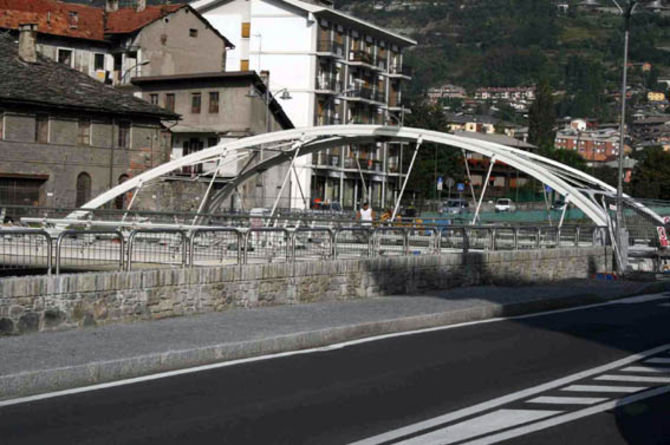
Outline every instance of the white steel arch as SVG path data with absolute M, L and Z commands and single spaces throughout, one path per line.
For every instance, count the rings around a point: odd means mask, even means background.
M 295 157 L 310 154 L 335 146 L 366 143 L 377 141 L 390 142 L 431 143 L 479 154 L 505 163 L 548 185 L 565 197 L 597 225 L 607 225 L 607 211 L 595 200 L 594 195 L 611 195 L 617 191 L 607 184 L 583 172 L 541 156 L 500 144 L 456 136 L 451 134 L 411 127 L 389 127 L 370 125 L 339 125 L 303 128 L 263 134 L 232 141 L 228 141 L 158 166 L 135 177 L 107 191 L 83 205 L 80 209 L 69 214 L 67 219 L 82 219 L 92 210 L 100 207 L 122 195 L 184 167 L 214 161 L 218 162 L 217 168 L 208 174 L 215 174 L 229 163 L 246 161 L 245 167 L 217 194 L 204 200 L 209 201 L 208 210 L 216 209 L 236 187 L 255 175 L 278 165 L 292 161 Z M 628 204 L 663 225 L 663 219 L 648 208 L 626 197 Z M 259 162 L 255 162 L 261 144 L 266 152 L 275 154 Z

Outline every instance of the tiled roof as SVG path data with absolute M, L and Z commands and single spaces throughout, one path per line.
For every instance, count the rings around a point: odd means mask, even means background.
M 173 5 L 148 6 L 143 11 L 138 12 L 133 8 L 123 8 L 107 14 L 106 32 L 111 34 L 126 33 L 133 32 L 167 15 L 188 6 L 184 4 L 177 4 Z
M 141 115 L 164 119 L 175 119 L 179 116 L 163 109 L 106 85 L 64 65 L 39 56 L 37 63 L 26 63 L 18 58 L 18 42 L 6 35 L 0 35 L 0 104 L 19 104 L 109 113 L 119 115 Z
M 94 40 L 104 40 L 104 10 L 87 6 L 60 2 L 53 0 L 0 0 L 0 28 L 11 29 L 18 29 L 19 24 L 34 23 L 38 25 L 39 32 L 56 35 Z

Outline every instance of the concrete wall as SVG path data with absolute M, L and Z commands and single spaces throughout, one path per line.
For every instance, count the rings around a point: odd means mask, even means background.
M 172 269 L 12 278 L 0 280 L 0 334 L 19 334 L 40 331 L 127 322 L 225 310 L 238 307 L 252 307 L 370 297 L 398 294 L 419 294 L 423 292 L 469 285 L 492 284 L 521 284 L 586 277 L 595 272 L 611 272 L 612 257 L 610 248 L 583 248 L 507 251 L 429 256 L 384 257 L 358 260 L 341 260 L 317 262 L 265 264 L 214 268 Z

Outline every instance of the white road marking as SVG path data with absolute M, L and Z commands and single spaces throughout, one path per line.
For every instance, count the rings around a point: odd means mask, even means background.
M 445 428 L 399 442 L 396 445 L 446 445 L 489 433 L 531 422 L 539 420 L 562 413 L 562 411 L 534 410 L 523 410 L 501 409 L 491 413 L 450 426 Z
M 670 383 L 670 377 L 650 377 L 646 376 L 624 375 L 605 375 L 594 378 L 596 379 L 594 380 L 605 381 L 636 382 L 651 383 Z
M 647 360 L 643 363 L 656 364 L 670 364 L 670 358 L 653 358 L 651 359 Z
M 541 396 L 534 399 L 529 400 L 525 403 L 557 404 L 582 405 L 590 405 L 603 402 L 609 399 L 608 398 L 596 397 L 571 397 Z
M 572 385 L 561 389 L 561 391 L 584 392 L 592 392 L 615 393 L 632 393 L 641 391 L 646 389 L 649 387 L 633 386 L 615 386 L 593 385 Z
M 582 409 L 582 410 L 568 413 L 509 430 L 482 438 L 466 442 L 458 445 L 488 445 L 518 437 L 579 419 L 606 411 L 645 399 L 668 393 L 670 393 L 670 386 L 663 386 L 638 394 L 633 395 L 620 399 L 609 401 L 602 404 Z
M 644 295 L 615 300 L 615 303 L 622 304 L 631 304 L 644 303 L 652 301 L 663 300 L 667 300 L 669 299 L 668 295 L 662 294 L 650 294 L 648 295 Z
M 428 429 L 440 426 L 447 423 L 491 409 L 550 390 L 562 387 L 568 384 L 625 366 L 657 354 L 670 350 L 670 343 L 616 361 L 611 363 L 584 371 L 559 379 L 484 402 L 452 412 L 380 434 L 354 442 L 350 445 L 374 445 L 401 438 Z
M 670 367 L 660 367 L 638 366 L 631 366 L 620 370 L 623 372 L 647 373 L 670 373 Z

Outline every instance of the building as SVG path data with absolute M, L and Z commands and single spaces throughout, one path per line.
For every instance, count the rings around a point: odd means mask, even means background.
M 183 119 L 169 129 L 173 134 L 172 158 L 175 159 L 217 144 L 221 141 L 230 140 L 262 133 L 294 128 L 292 123 L 272 95 L 265 96 L 268 92 L 265 83 L 254 71 L 229 71 L 194 74 L 132 78 L 132 83 L 139 90 L 135 93 L 145 100 L 179 114 Z M 287 170 L 280 168 L 261 174 L 255 182 L 250 181 L 240 190 L 241 206 L 245 208 L 259 207 L 270 199 L 274 198 Z M 195 180 L 205 184 L 210 183 L 216 164 L 209 164 L 185 167 L 174 176 L 173 181 L 185 181 L 191 183 Z M 219 170 L 215 179 L 216 186 L 221 185 L 237 174 L 242 165 L 223 171 Z M 282 208 L 290 206 L 290 194 L 287 189 L 279 204 Z
M 107 0 L 105 8 L 60 2 L 56 0 L 0 0 L 0 29 L 8 30 L 17 36 L 20 23 L 36 23 L 38 32 L 37 47 L 39 53 L 104 82 L 116 85 L 128 83 L 131 77 L 181 74 L 225 70 L 225 50 L 232 47 L 231 43 L 205 20 L 199 13 L 186 4 L 166 5 L 146 5 L 144 0 L 138 1 L 136 7 L 119 8 L 115 0 Z
M 431 88 L 427 90 L 427 97 L 430 103 L 438 103 L 442 99 L 465 99 L 468 97 L 465 88 L 455 85 L 450 84 L 446 84 L 435 88 Z
M 496 118 L 492 116 L 484 115 L 475 115 L 460 113 L 446 113 L 445 115 L 448 122 L 448 127 L 449 131 L 454 132 L 460 131 L 487 134 L 495 134 L 497 130 L 501 130 L 503 134 L 509 137 L 514 137 L 516 132 L 520 127 L 519 125 Z
M 126 94 L 92 79 L 84 74 L 37 54 L 35 42 L 36 34 L 34 25 L 24 25 L 21 29 L 18 46 L 13 37 L 6 35 L 0 36 L 0 147 L 2 155 L 0 159 L 0 203 L 4 205 L 39 206 L 70 208 L 81 205 L 98 194 L 123 181 L 169 159 L 170 135 L 160 121 L 178 121 L 178 115 Z M 124 205 L 123 198 L 116 205 Z
M 335 124 L 399 124 L 403 121 L 402 82 L 410 78 L 403 62 L 403 49 L 417 42 L 334 9 L 330 2 L 290 0 L 196 0 L 190 4 L 231 41 L 235 48 L 227 53 L 226 70 L 270 71 L 270 89 L 274 92 L 289 91 L 292 101 L 279 101 L 296 127 Z M 398 194 L 403 175 L 400 168 L 403 149 L 401 144 L 371 144 L 359 147 L 337 147 L 323 153 L 298 159 L 298 169 L 303 190 L 310 190 L 312 199 L 342 202 L 344 207 L 353 208 L 360 200 L 369 199 L 363 194 L 366 189 L 374 207 L 380 207 L 392 201 Z
M 619 131 L 615 129 L 587 130 L 580 130 L 571 126 L 557 132 L 555 140 L 555 148 L 576 151 L 588 162 L 604 162 L 617 155 L 619 150 Z

